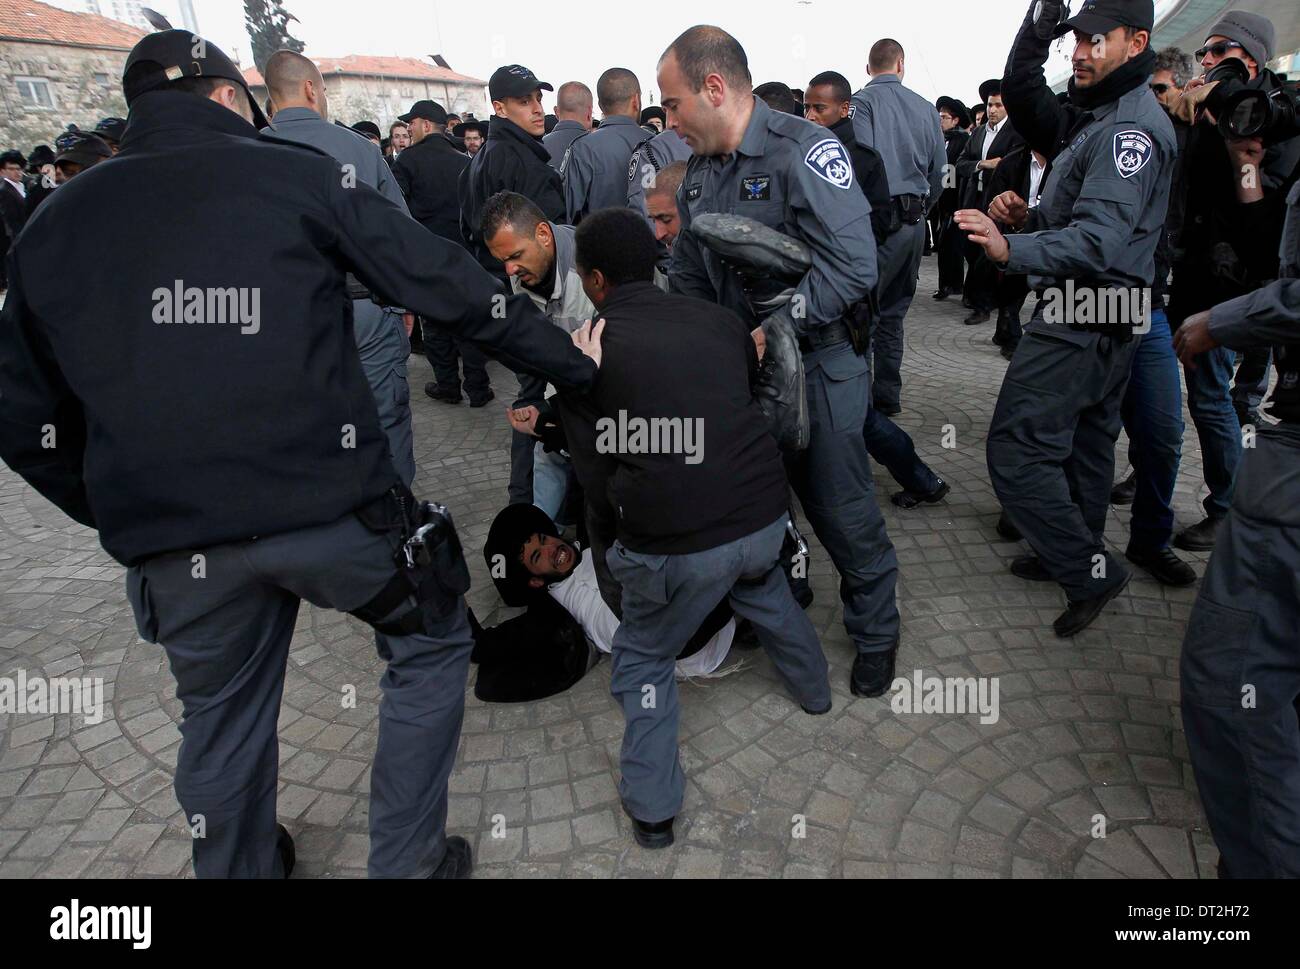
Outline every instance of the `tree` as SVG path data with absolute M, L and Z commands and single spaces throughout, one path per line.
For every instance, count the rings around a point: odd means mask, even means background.
M 244 0 L 246 28 L 250 37 L 253 59 L 258 72 L 264 72 L 267 60 L 277 50 L 286 49 L 301 53 L 305 45 L 302 41 L 290 35 L 288 31 L 289 22 L 300 22 L 285 9 L 281 0 Z

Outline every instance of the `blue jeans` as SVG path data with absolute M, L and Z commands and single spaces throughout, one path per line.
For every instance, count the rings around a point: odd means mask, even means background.
M 1234 352 L 1224 347 L 1218 347 L 1197 357 L 1195 369 L 1185 367 L 1189 409 L 1199 438 L 1202 454 L 1204 479 L 1210 490 L 1203 504 L 1207 515 L 1216 518 L 1226 517 L 1231 505 L 1236 473 L 1242 457 L 1241 427 L 1232 404 L 1231 385 L 1233 378 Z
M 548 453 L 540 442 L 535 445 L 533 460 L 533 504 L 544 512 L 555 522 L 560 523 L 560 516 L 563 511 L 568 488 L 571 463 L 569 459 L 557 452 Z
M 1160 550 L 1168 547 L 1174 527 L 1173 494 L 1181 457 L 1181 442 L 1185 427 L 1182 416 L 1182 398 L 1178 364 L 1165 311 L 1153 311 L 1150 331 L 1140 338 L 1122 408 L 1123 423 L 1130 439 L 1129 459 L 1136 473 L 1137 488 L 1132 510 L 1131 545 L 1144 550 Z
M 897 482 L 907 491 L 916 495 L 930 495 L 940 488 L 939 479 L 927 465 L 917 455 L 913 441 L 907 433 L 882 413 L 871 407 L 868 411 L 863 433 L 867 451 L 872 459 L 886 467 Z

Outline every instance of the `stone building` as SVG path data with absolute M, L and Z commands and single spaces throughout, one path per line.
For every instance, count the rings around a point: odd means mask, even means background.
M 351 55 L 341 58 L 312 58 L 320 69 L 325 81 L 332 118 L 350 124 L 363 120 L 373 120 L 386 132 L 388 126 L 397 116 L 406 112 L 415 100 L 430 99 L 442 104 L 449 112 L 460 114 L 471 112 L 481 119 L 488 117 L 491 112 L 486 90 L 487 81 L 457 73 L 444 64 L 431 64 L 415 58 Z M 243 74 L 259 104 L 264 103 L 267 93 L 264 79 L 256 69 L 250 68 Z
M 68 11 L 32 0 L 0 0 L 0 148 L 16 147 L 26 153 L 37 143 L 49 144 L 70 122 L 91 129 L 101 117 L 127 115 L 120 84 L 122 67 L 130 50 L 146 31 L 98 15 Z

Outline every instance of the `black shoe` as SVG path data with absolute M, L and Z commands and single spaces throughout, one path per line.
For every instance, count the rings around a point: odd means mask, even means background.
M 901 508 L 906 510 L 914 508 L 922 504 L 934 504 L 940 502 L 949 494 L 951 489 L 949 485 L 939 478 L 939 486 L 932 493 L 923 495 L 904 490 L 891 496 L 892 503 Z
M 990 338 L 990 342 L 994 345 L 1000 347 L 1000 348 L 1006 346 L 1008 338 L 1004 334 L 999 331 L 995 331 L 994 335 Z
M 1001 347 L 1000 354 L 1005 360 L 1010 361 L 1013 359 L 1017 344 L 1013 344 L 1011 345 L 1005 345 Z
M 1007 541 L 1014 542 L 1023 540 L 1023 534 L 1016 528 L 1004 511 L 1000 516 L 996 528 L 998 535 Z
M 1040 559 L 1036 556 L 1024 556 L 1014 559 L 1010 567 L 1012 574 L 1024 580 L 1034 582 L 1050 582 L 1054 581 L 1053 577 L 1042 564 Z
M 460 880 L 469 879 L 473 868 L 472 849 L 467 840 L 458 836 L 449 836 L 446 840 L 446 853 L 441 863 L 429 877 L 438 880 Z
M 286 827 L 281 824 L 277 824 L 277 849 L 281 859 L 284 872 L 283 876 L 284 880 L 290 878 L 296 864 L 296 848 L 292 837 Z
M 1081 632 L 1096 619 L 1106 605 L 1120 594 L 1128 585 L 1133 575 L 1126 570 L 1121 579 L 1108 591 L 1097 597 L 1070 603 L 1066 611 L 1054 621 L 1053 628 L 1059 638 L 1070 638 Z
M 872 409 L 885 416 L 892 417 L 899 415 L 901 412 L 901 406 L 897 404 L 879 403 L 873 402 Z
M 753 626 L 748 620 L 741 619 L 737 622 L 732 644 L 733 648 L 742 651 L 750 652 L 758 650 L 761 646 Z
M 975 310 L 962 321 L 966 325 L 980 325 L 988 322 L 990 318 L 990 313 L 983 311 Z
M 1137 486 L 1136 477 L 1136 470 L 1123 480 L 1113 486 L 1110 497 L 1110 503 L 1115 506 L 1128 506 L 1134 503 Z
M 670 818 L 665 821 L 653 823 L 641 821 L 631 814 L 625 803 L 622 808 L 631 821 L 634 840 L 640 846 L 648 850 L 658 850 L 672 846 L 674 842 L 673 824 L 676 818 Z
M 455 405 L 462 404 L 463 398 L 459 391 L 452 391 L 441 388 L 433 381 L 425 385 L 425 392 L 427 396 L 436 401 Z
M 1127 560 L 1147 571 L 1163 585 L 1174 587 L 1185 587 L 1193 585 L 1198 577 L 1192 567 L 1177 557 L 1171 549 L 1167 547 L 1157 550 L 1141 549 L 1130 545 L 1125 554 Z
M 824 709 L 818 710 L 813 710 L 805 706 L 801 706 L 801 708 L 805 714 L 815 717 L 823 716 L 829 714 L 833 708 L 833 701 L 826 705 Z
M 852 694 L 857 697 L 872 698 L 884 695 L 889 689 L 894 679 L 896 657 L 898 649 L 897 644 L 886 652 L 858 653 L 851 672 L 850 685 Z
M 1180 549 L 1188 551 L 1212 551 L 1215 546 L 1217 531 L 1223 519 L 1210 516 L 1199 523 L 1185 529 L 1176 536 L 1173 541 L 1174 546 Z
M 486 406 L 495 399 L 495 394 L 490 390 L 486 396 L 477 400 L 471 399 L 470 403 L 470 407 L 474 409 L 480 409 Z
M 932 299 L 939 301 L 945 300 L 951 295 L 951 291 L 944 287 L 939 287 L 941 288 L 932 295 Z

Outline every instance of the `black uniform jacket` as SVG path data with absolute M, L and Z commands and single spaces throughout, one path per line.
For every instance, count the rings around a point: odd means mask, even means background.
M 253 126 L 215 102 L 182 92 L 156 91 L 135 101 L 122 152 L 63 185 L 36 211 L 10 256 L 10 292 L 0 320 L 0 458 L 74 519 L 99 530 L 103 546 L 117 561 L 131 565 L 157 554 L 276 534 L 332 521 L 377 499 L 398 481 L 356 348 L 344 275 L 349 270 L 389 304 L 402 306 L 560 386 L 584 388 L 594 380 L 594 366 L 523 297 L 509 297 L 461 247 L 437 239 L 379 193 L 349 177 L 333 159 L 312 149 L 259 139 Z M 92 227 L 115 226 L 111 241 Z

